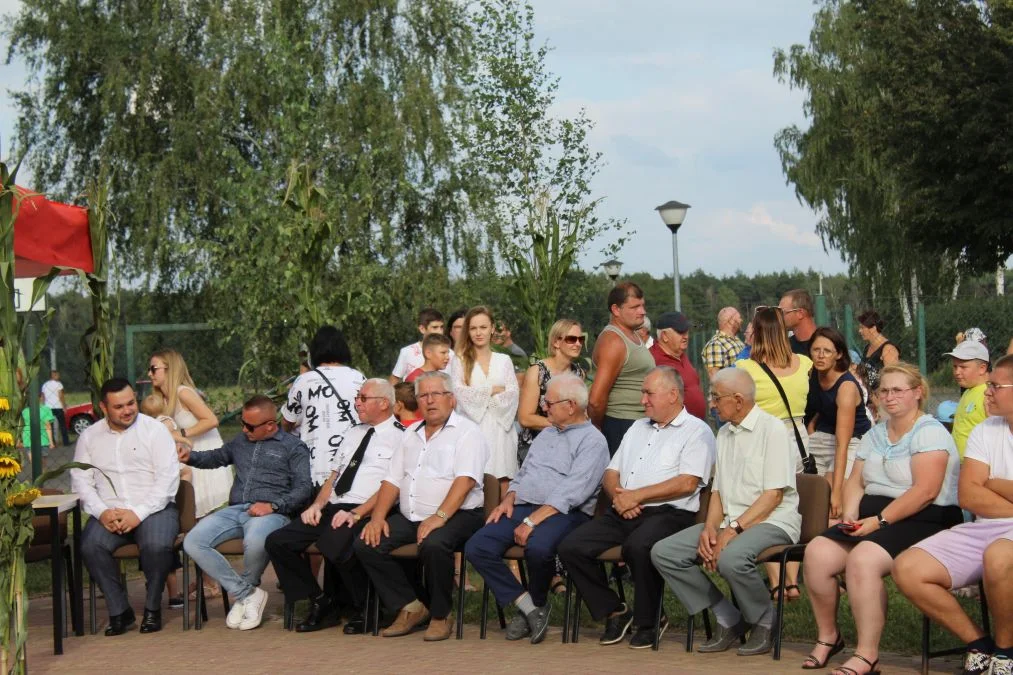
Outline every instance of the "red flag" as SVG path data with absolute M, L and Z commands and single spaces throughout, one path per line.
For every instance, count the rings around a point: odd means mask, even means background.
M 70 267 L 88 272 L 94 271 L 87 209 L 48 200 L 43 195 L 18 187 L 22 195 L 18 209 L 14 232 L 15 276 L 20 278 L 44 276 L 54 266 Z

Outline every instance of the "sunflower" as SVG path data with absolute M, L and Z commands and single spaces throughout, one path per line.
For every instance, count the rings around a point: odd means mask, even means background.
M 0 397 L 0 411 L 6 411 L 10 409 L 10 405 L 8 399 L 4 397 Z
M 14 478 L 20 473 L 21 469 L 20 463 L 15 458 L 8 456 L 0 456 L 0 478 Z
M 6 502 L 8 507 L 18 506 L 22 507 L 30 504 L 41 495 L 41 490 L 35 487 L 30 487 L 19 492 L 8 495 Z
M 10 432 L 0 431 L 0 446 L 8 446 L 13 447 L 15 443 L 14 442 L 14 438 Z

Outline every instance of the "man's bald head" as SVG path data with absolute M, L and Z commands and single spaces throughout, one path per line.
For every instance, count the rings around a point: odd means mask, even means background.
M 725 333 L 732 335 L 737 334 L 742 325 L 742 318 L 740 312 L 734 307 L 729 306 L 721 309 L 717 314 L 718 329 Z

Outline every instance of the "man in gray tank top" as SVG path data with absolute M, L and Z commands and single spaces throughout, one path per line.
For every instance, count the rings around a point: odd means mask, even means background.
M 644 409 L 641 403 L 641 387 L 645 376 L 655 365 L 653 358 L 636 331 L 644 322 L 646 314 L 643 290 L 633 282 L 621 282 L 614 287 L 608 296 L 608 306 L 611 317 L 610 321 L 597 338 L 592 357 L 595 368 L 594 380 L 590 389 L 588 410 L 592 423 L 602 431 L 608 443 L 610 456 L 615 454 L 627 429 L 638 419 L 644 416 Z

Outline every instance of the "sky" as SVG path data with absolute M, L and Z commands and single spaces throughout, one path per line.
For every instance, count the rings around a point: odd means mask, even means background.
M 549 44 L 548 69 L 560 79 L 554 114 L 573 117 L 582 107 L 596 126 L 589 138 L 592 149 L 603 153 L 606 165 L 593 184 L 594 196 L 604 198 L 598 216 L 625 219 L 632 233 L 618 257 L 625 273 L 646 272 L 656 276 L 672 274 L 672 236 L 653 207 L 673 199 L 692 205 L 678 236 L 680 271 L 685 275 L 699 268 L 715 276 L 812 268 L 831 273 L 847 270 L 837 251 L 826 253 L 814 228 L 819 215 L 799 203 L 783 175 L 772 139 L 781 128 L 795 124 L 804 127 L 803 95 L 778 82 L 772 74 L 773 49 L 807 42 L 815 6 L 806 0 L 534 0 L 537 41 Z M 27 75 L 22 63 L 0 68 L 0 151 L 4 155 L 16 121 L 7 90 L 21 88 Z M 589 270 L 603 262 L 605 240 L 589 243 L 580 265 Z M 18 10 L 18 0 L 0 0 L 0 14 Z

